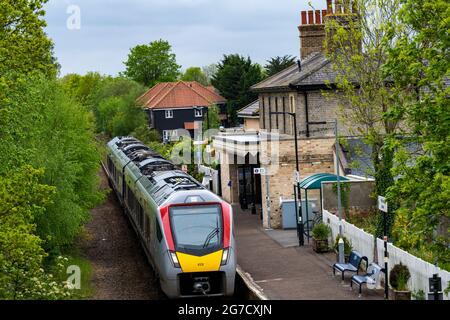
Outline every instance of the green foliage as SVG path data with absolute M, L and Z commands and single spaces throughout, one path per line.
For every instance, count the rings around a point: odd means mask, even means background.
M 83 76 L 76 74 L 69 74 L 65 76 L 60 80 L 63 88 L 73 98 L 80 103 L 84 105 L 88 105 L 93 94 L 99 87 L 101 83 L 104 79 L 99 73 L 95 72 L 90 72 Z
M 390 87 L 382 68 L 387 59 L 387 46 L 391 43 L 388 39 L 388 25 L 396 21 L 398 14 L 399 0 L 355 0 L 351 2 L 358 11 L 327 20 L 326 31 L 330 36 L 326 38 L 325 45 L 328 57 L 332 62 L 333 69 L 337 74 L 335 84 L 338 89 L 323 93 L 329 96 L 334 96 L 339 99 L 340 118 L 349 130 L 351 135 L 360 136 L 371 148 L 371 160 L 374 172 L 372 174 L 376 180 L 375 190 L 378 195 L 387 196 L 387 190 L 394 182 L 392 172 L 394 150 L 386 145 L 386 138 L 398 133 L 401 117 L 394 119 L 383 116 L 392 110 L 393 99 L 389 93 Z M 390 235 L 396 207 L 396 198 L 388 198 L 389 203 L 388 224 L 388 235 Z M 378 238 L 383 235 L 382 216 L 377 223 L 377 234 Z
M 189 67 L 181 77 L 181 80 L 186 81 L 195 81 L 205 86 L 209 85 L 207 76 L 206 75 L 202 70 L 201 68 L 197 67 Z
M 349 211 L 350 204 L 350 200 L 351 184 L 349 183 L 340 183 L 340 187 L 341 203 L 343 205 L 345 212 L 346 216 L 348 215 Z M 337 183 L 333 183 L 332 188 L 332 190 L 337 196 L 338 192 L 338 185 Z
M 17 73 L 21 73 L 25 74 L 34 71 L 38 71 L 50 77 L 56 75 L 57 67 L 55 60 L 52 55 L 53 44 L 43 31 L 46 24 L 42 17 L 46 12 L 42 9 L 47 0 L 36 0 L 32 1 L 24 0 L 1 0 L 0 3 L 0 76 L 0 89 L 5 85 L 14 85 L 15 79 L 8 78 L 3 78 L 3 76 L 13 70 Z M 0 90 L 0 101 L 2 98 L 2 90 Z
M 344 236 L 340 237 L 342 236 L 338 235 L 335 240 L 334 247 L 334 249 L 337 253 L 339 249 L 339 240 L 342 238 L 344 242 L 344 254 L 346 255 L 350 255 L 353 249 L 352 245 L 349 239 L 348 239 Z
M 412 298 L 413 296 L 414 300 L 426 300 L 426 296 L 425 292 L 421 289 L 419 291 L 415 292 L 412 293 Z
M 408 287 L 407 285 L 409 280 L 411 276 L 408 267 L 401 263 L 396 265 L 395 265 L 390 272 L 389 277 L 390 283 L 392 288 L 397 291 L 408 291 Z
M 208 108 L 208 119 L 209 127 L 205 126 L 204 127 L 204 128 L 209 129 L 219 129 L 219 128 L 221 125 L 220 115 L 220 111 L 218 107 L 215 105 L 213 105 Z
M 250 91 L 250 87 L 259 82 L 263 79 L 263 74 L 261 66 L 253 63 L 249 57 L 245 58 L 237 54 L 232 55 L 225 55 L 221 62 L 219 63 L 217 72 L 212 79 L 212 85 L 220 91 L 221 95 L 227 99 L 227 107 L 229 119 L 233 124 L 237 124 L 237 111 L 257 99 L 257 94 Z
M 449 228 L 447 222 L 450 218 L 450 105 L 449 98 L 450 87 L 445 84 L 449 77 L 449 52 L 450 4 L 443 0 L 427 0 L 421 1 L 403 0 L 398 22 L 390 24 L 388 40 L 394 43 L 388 50 L 388 59 L 383 69 L 392 81 L 392 89 L 393 109 L 386 115 L 390 119 L 405 118 L 404 129 L 401 133 L 402 138 L 392 137 L 391 141 L 392 147 L 398 150 L 394 159 L 395 167 L 393 173 L 400 177 L 389 191 L 392 198 L 400 199 L 395 225 L 396 244 L 408 251 L 423 252 L 428 261 L 450 270 Z
M 318 223 L 320 224 L 316 224 L 312 230 L 312 236 L 317 240 L 327 240 L 331 233 L 331 229 L 327 224 L 323 223 Z
M 377 231 L 379 213 L 375 210 L 368 213 L 362 214 L 364 213 L 349 214 L 346 216 L 346 220 L 350 223 L 370 234 L 375 235 Z
M 5 105 L 6 115 L 0 128 L 0 134 L 2 141 L 0 148 L 0 160 L 3 164 L 0 170 L 0 174 L 6 174 L 11 170 L 28 163 L 35 167 L 46 169 L 42 181 L 48 185 L 55 186 L 57 191 L 52 200 L 46 207 L 46 213 L 36 218 L 37 232 L 45 242 L 45 247 L 49 250 L 56 250 L 71 243 L 83 224 L 89 217 L 89 210 L 99 201 L 100 196 L 97 191 L 98 179 L 96 174 L 99 168 L 99 157 L 95 147 L 93 132 L 93 120 L 91 114 L 83 107 L 75 103 L 65 95 L 59 84 L 55 81 L 51 81 L 39 75 L 29 77 L 7 93 L 10 103 Z
M 268 77 L 272 76 L 278 73 L 291 66 L 295 63 L 296 58 L 289 55 L 286 55 L 282 57 L 278 56 L 270 59 L 264 67 Z
M 94 112 L 96 123 L 96 132 L 103 133 L 110 137 L 127 135 L 138 128 L 145 127 L 147 122 L 145 113 L 142 108 L 136 105 L 136 98 L 140 96 L 144 91 L 144 87 L 132 80 L 124 78 L 115 78 L 109 77 L 104 79 L 98 84 L 96 88 L 89 96 L 88 102 L 89 108 Z
M 28 165 L 21 168 L 0 176 L 0 270 L 0 299 L 56 299 L 71 296 L 62 281 L 55 281 L 52 274 L 45 272 L 43 268 L 43 261 L 46 255 L 42 247 L 42 240 L 35 234 L 36 228 L 35 219 L 45 214 L 45 209 L 51 202 L 56 190 L 55 188 L 39 183 L 43 176 L 43 170 L 37 170 Z
M 124 64 L 127 66 L 124 75 L 147 87 L 152 87 L 158 83 L 163 82 L 169 82 L 174 81 L 178 78 L 180 66 L 176 62 L 176 57 L 174 53 L 172 53 L 172 48 L 168 41 L 160 40 L 152 42 L 148 45 L 139 45 L 131 49 L 128 59 Z

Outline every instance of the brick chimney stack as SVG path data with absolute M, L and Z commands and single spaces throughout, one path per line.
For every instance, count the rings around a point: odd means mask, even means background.
M 320 52 L 324 50 L 324 42 L 327 35 L 325 29 L 325 23 L 329 18 L 339 19 L 343 21 L 354 13 L 356 13 L 355 2 L 352 0 L 327 0 L 327 10 L 317 10 L 301 11 L 301 23 L 299 27 L 300 35 L 300 44 L 301 48 L 300 52 L 300 56 L 302 60 L 312 53 L 316 52 Z
M 317 52 L 323 51 L 323 44 L 326 35 L 325 31 L 325 27 L 324 18 L 327 14 L 327 10 L 311 10 L 307 11 L 301 11 L 301 23 L 299 27 L 300 35 L 300 41 L 301 47 L 300 52 L 300 56 L 302 60 L 312 53 Z

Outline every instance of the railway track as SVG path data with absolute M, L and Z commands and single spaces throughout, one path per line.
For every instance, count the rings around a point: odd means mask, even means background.
M 94 241 L 100 244 L 99 246 L 86 244 L 85 249 L 93 265 L 93 284 L 97 289 L 93 299 L 104 299 L 121 300 L 125 299 L 162 300 L 167 299 L 161 291 L 147 258 L 133 229 L 114 193 L 109 187 L 105 164 L 101 162 L 101 172 L 102 188 L 110 190 L 108 198 L 105 203 L 93 210 L 93 220 L 86 226 Z M 238 267 L 236 281 L 235 294 L 233 298 L 227 299 L 252 300 L 266 300 L 260 289 L 246 273 Z M 128 275 L 127 284 L 123 279 L 124 270 Z M 114 230 L 107 230 L 106 225 L 111 223 Z M 134 264 L 140 272 L 130 271 Z M 129 254 L 124 254 L 124 246 Z

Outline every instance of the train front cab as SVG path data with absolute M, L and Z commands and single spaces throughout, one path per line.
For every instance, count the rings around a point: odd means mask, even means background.
M 232 229 L 232 210 L 230 204 L 224 203 L 177 205 L 163 207 L 160 211 L 169 250 L 166 252 L 164 274 L 160 274 L 161 288 L 169 298 L 184 298 L 204 296 L 232 296 L 234 292 L 236 268 L 235 244 Z

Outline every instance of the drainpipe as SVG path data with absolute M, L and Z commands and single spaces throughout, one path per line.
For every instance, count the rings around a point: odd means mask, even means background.
M 304 98 L 305 104 L 305 110 L 306 128 L 306 137 L 309 138 L 310 136 L 309 118 L 309 110 L 308 97 L 308 93 L 305 91 L 303 91 Z

